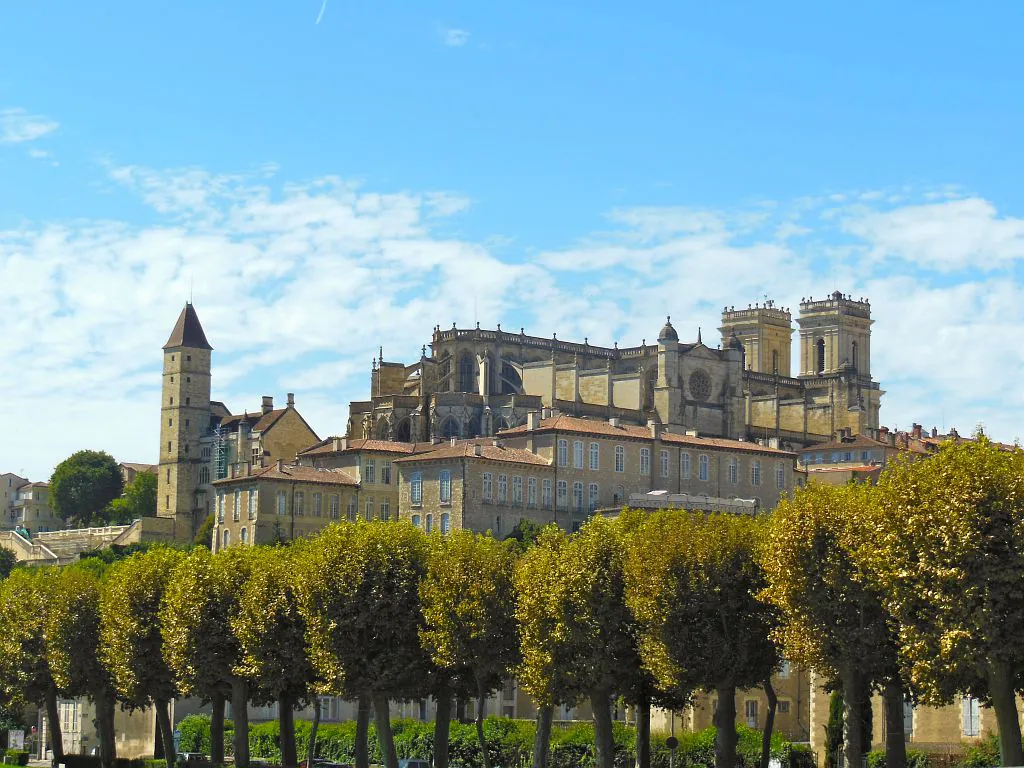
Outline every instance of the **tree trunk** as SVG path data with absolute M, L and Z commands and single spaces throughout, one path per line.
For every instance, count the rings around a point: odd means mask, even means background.
M 763 688 L 766 694 L 768 705 L 768 710 L 762 735 L 762 747 L 760 768 L 769 768 L 771 756 L 771 741 L 773 733 L 777 704 L 777 696 L 769 677 L 763 684 Z M 890 765 L 886 768 L 892 768 Z
M 1011 671 L 1008 664 L 1000 662 L 994 662 L 989 665 L 988 683 L 992 706 L 995 711 L 998 725 L 1001 761 L 1003 766 L 1024 766 L 1024 752 L 1014 693 Z
M 61 726 L 60 721 L 56 687 L 50 686 L 45 695 L 45 705 L 48 734 L 50 738 L 53 760 L 52 765 L 56 768 L 59 764 L 64 762 L 64 757 Z
M 449 768 L 449 750 L 450 728 L 452 705 L 452 698 L 449 690 L 444 689 L 438 693 L 436 701 L 436 711 L 434 729 L 434 743 L 433 768 Z
M 290 697 L 283 695 L 278 700 L 279 716 L 279 736 L 282 768 L 297 768 L 297 753 L 295 735 L 293 706 Z
M 650 732 L 651 720 L 651 704 L 649 699 L 645 698 L 635 706 L 636 716 L 636 768 L 650 768 L 651 752 Z
M 886 683 L 884 690 L 885 725 L 886 739 L 885 747 L 886 757 L 886 768 L 906 768 L 906 747 L 904 723 L 904 703 L 905 697 L 902 682 L 898 677 Z
M 232 683 L 232 716 L 234 728 L 233 736 L 234 758 L 234 764 L 236 768 L 249 768 L 248 711 L 248 686 L 245 681 L 237 678 Z
M 536 729 L 534 743 L 532 768 L 547 768 L 553 716 L 553 706 L 549 705 L 539 707 L 536 718 Z
M 173 737 L 173 730 L 170 719 L 169 706 L 169 701 L 156 701 L 154 705 L 158 728 L 163 748 L 163 756 L 166 760 L 167 768 L 174 768 L 176 759 L 175 749 Z
M 211 762 L 215 764 L 224 764 L 224 729 L 226 698 L 222 692 L 218 692 L 213 695 L 211 702 L 212 706 L 210 746 L 211 752 Z
M 114 726 L 115 706 L 115 699 L 112 693 L 104 692 L 94 696 L 94 702 L 96 709 L 99 743 L 100 761 L 102 768 L 115 768 L 116 758 L 116 739 Z
M 356 739 L 354 753 L 354 768 L 369 768 L 368 736 L 371 708 L 370 700 L 366 695 L 358 697 L 358 703 L 356 727 Z
M 590 698 L 594 723 L 596 755 L 595 768 L 613 768 L 614 758 L 614 750 L 611 713 L 611 698 L 608 691 L 591 691 Z
M 486 704 L 486 695 L 482 685 L 478 684 L 476 708 L 476 718 L 475 718 L 478 741 L 481 750 L 482 762 L 483 768 L 491 768 L 489 750 L 483 728 L 484 712 Z
M 456 700 L 456 718 L 460 723 L 464 724 L 468 722 L 466 715 L 467 702 L 464 696 L 459 695 Z
M 736 764 L 736 753 L 738 738 L 736 727 L 736 706 L 735 702 L 736 690 L 734 685 L 721 685 L 716 688 L 717 698 L 717 710 L 714 717 L 714 723 L 717 729 L 715 742 L 716 768 L 734 768 Z
M 843 768 L 863 768 L 865 756 L 863 752 L 864 734 L 864 720 L 862 708 L 865 690 L 863 675 L 851 663 L 841 669 L 841 677 L 843 689 L 844 717 L 844 755 L 845 759 Z
M 380 746 L 383 764 L 384 768 L 398 768 L 398 761 L 390 720 L 389 699 L 383 694 L 374 694 L 372 698 L 374 711 L 377 739 Z
M 316 757 L 316 745 L 317 737 L 321 716 L 321 702 L 319 696 L 314 696 L 313 701 L 313 717 L 307 749 L 306 764 L 306 768 L 312 768 Z

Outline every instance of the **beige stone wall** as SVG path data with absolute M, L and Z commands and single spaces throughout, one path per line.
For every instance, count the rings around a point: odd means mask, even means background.
M 610 372 L 605 370 L 580 371 L 579 384 L 581 399 L 589 404 L 602 405 L 608 405 L 608 397 L 610 389 Z
M 288 408 L 285 412 L 262 437 L 261 441 L 265 465 L 268 465 L 280 459 L 286 462 L 294 462 L 297 453 L 301 450 L 308 448 L 317 442 L 317 436 L 299 415 L 295 408 Z M 245 461 L 250 457 L 240 457 Z
M 398 465 L 398 507 L 399 511 L 398 518 L 416 523 L 425 530 L 441 530 L 444 515 L 448 515 L 449 524 L 453 529 L 467 527 L 464 517 L 464 482 L 465 460 L 460 457 L 441 461 L 419 462 Z M 443 505 L 440 500 L 440 483 L 439 479 L 441 471 L 448 471 L 451 476 L 451 501 Z M 422 478 L 422 502 L 416 506 L 412 504 L 410 493 L 412 476 L 418 472 Z
M 350 450 L 318 459 L 315 465 L 319 467 L 344 469 L 352 476 L 360 481 L 360 514 L 365 516 L 367 500 L 372 502 L 375 517 L 381 519 L 386 505 L 388 519 L 393 519 L 397 517 L 399 506 L 399 490 L 397 466 L 392 462 L 408 454 L 373 451 L 361 451 Z M 389 483 L 384 482 L 385 477 L 390 477 Z M 370 462 L 372 462 L 372 474 L 370 470 Z M 389 469 L 389 474 L 385 473 L 385 468 Z
M 642 397 L 641 383 L 639 377 L 635 375 L 618 375 L 613 377 L 613 403 L 616 408 L 632 409 L 636 410 L 641 407 Z

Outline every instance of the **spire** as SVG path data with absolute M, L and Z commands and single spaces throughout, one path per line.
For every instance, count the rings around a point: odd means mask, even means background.
M 169 338 L 163 349 L 169 349 L 182 347 L 211 350 L 212 348 L 208 342 L 197 314 L 192 304 L 187 302 L 177 320 Z
M 701 329 L 702 328 L 698 327 L 698 332 L 697 343 L 702 345 Z

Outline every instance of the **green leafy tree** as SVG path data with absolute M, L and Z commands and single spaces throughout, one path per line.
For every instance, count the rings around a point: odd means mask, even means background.
M 569 538 L 546 528 L 534 549 L 526 553 L 515 582 L 519 593 L 523 664 L 529 690 L 540 692 L 542 704 L 554 703 L 544 689 L 550 685 L 556 698 L 573 703 L 584 697 L 589 699 L 593 710 L 597 767 L 610 768 L 613 764 L 611 706 L 614 697 L 632 690 L 641 674 L 634 621 L 626 602 L 624 569 L 625 549 L 617 527 L 605 518 L 594 518 Z M 539 567 L 554 568 L 553 576 L 530 584 Z
M 490 768 L 490 759 L 483 726 L 484 705 L 489 694 L 499 689 L 519 658 L 519 642 L 514 610 L 515 603 L 514 576 L 516 550 L 508 544 L 496 541 L 492 537 L 457 529 L 444 536 L 439 534 L 431 538 L 426 576 L 419 588 L 425 625 L 421 632 L 423 644 L 437 666 L 444 670 L 451 679 L 465 682 L 477 697 L 476 724 L 484 768 Z M 443 723 L 450 719 L 450 711 L 444 711 L 437 716 Z M 446 760 L 438 761 L 435 754 L 434 768 L 446 768 Z M 443 743 L 447 745 L 447 727 L 445 727 Z M 444 697 L 450 710 L 451 695 Z
M 104 512 L 112 501 L 120 496 L 123 490 L 123 478 L 117 463 L 107 452 L 84 450 L 75 453 L 56 467 L 50 479 L 51 506 L 58 517 L 71 524 L 85 526 L 95 522 L 105 522 Z
M 0 548 L 0 579 L 6 579 L 14 569 L 17 563 L 16 555 L 11 550 Z
M 770 580 L 762 595 L 779 610 L 782 622 L 776 633 L 791 659 L 814 668 L 825 680 L 839 679 L 845 706 L 845 756 L 848 765 L 860 765 L 869 736 L 864 733 L 864 707 L 874 685 L 887 685 L 887 708 L 896 708 L 900 714 L 897 729 L 898 743 L 889 757 L 893 768 L 902 765 L 903 738 L 902 731 L 903 688 L 899 677 L 896 640 L 890 618 L 856 553 L 870 538 L 864 522 L 871 504 L 872 487 L 856 484 L 837 487 L 814 483 L 798 490 L 790 500 L 785 501 L 771 514 L 759 558 Z
M 115 768 L 116 750 L 114 723 L 116 695 L 111 676 L 101 660 L 100 588 L 104 566 L 94 561 L 83 561 L 61 569 L 54 578 L 49 593 L 46 626 L 47 651 L 54 679 L 62 694 L 69 697 L 87 696 L 96 706 L 101 768 Z
M 241 647 L 230 626 L 231 619 L 238 613 L 242 586 L 249 573 L 248 558 L 251 548 L 235 547 L 214 555 L 204 548 L 194 548 L 174 570 L 160 610 L 160 621 L 163 631 L 165 657 L 183 694 L 194 695 L 213 703 L 213 713 L 211 723 L 211 758 L 214 763 L 224 762 L 224 715 L 226 697 L 231 696 L 234 718 L 234 762 L 241 768 L 248 768 L 248 731 L 247 708 L 250 697 L 250 681 L 237 673 L 241 658 Z
M 131 483 L 124 487 L 123 495 L 111 501 L 105 515 L 109 522 L 119 524 L 127 524 L 137 519 L 145 517 L 155 517 L 157 508 L 157 476 L 151 472 L 139 472 Z
M 505 540 L 514 542 L 519 552 L 524 552 L 529 548 L 535 545 L 544 526 L 529 519 L 525 518 L 521 518 L 505 538 Z
M 279 704 L 279 727 L 282 762 L 283 768 L 294 768 L 297 764 L 294 713 L 295 706 L 305 704 L 314 698 L 315 672 L 306 649 L 306 623 L 299 609 L 295 584 L 296 576 L 295 559 L 290 548 L 259 547 L 252 550 L 249 577 L 242 590 L 238 612 L 231 618 L 231 627 L 240 644 L 241 656 L 236 670 L 241 676 L 251 680 L 259 691 Z
M 215 523 L 215 517 L 214 513 L 210 513 L 206 518 L 197 531 L 193 540 L 193 545 L 204 547 L 208 550 L 212 550 L 212 540 Z
M 829 701 L 829 717 L 825 729 L 825 768 L 841 768 L 842 759 L 844 724 L 844 704 L 842 692 L 837 690 L 831 693 Z
M 356 768 L 367 768 L 366 723 L 370 703 L 374 709 L 377 734 L 386 768 L 397 768 L 397 757 L 390 725 L 388 700 L 417 698 L 425 693 L 432 664 L 428 655 L 422 648 L 419 639 L 423 624 L 418 591 L 426 571 L 427 551 L 425 535 L 407 523 L 386 524 L 361 522 L 330 526 L 305 549 L 298 568 L 301 611 L 306 620 L 313 662 L 327 689 L 360 701 L 360 715 L 357 725 Z
M 12 572 L 8 578 L 0 582 L 0 694 L 7 702 L 32 704 L 44 709 L 55 767 L 64 759 L 58 705 L 59 692 L 50 668 L 46 632 L 46 625 L 55 570 L 48 568 L 21 568 Z
M 159 618 L 160 607 L 173 572 L 184 556 L 180 551 L 158 546 L 122 560 L 110 567 L 103 584 L 100 603 L 101 619 L 102 659 L 110 673 L 122 701 L 131 709 L 154 706 L 168 768 L 173 768 L 175 761 L 173 731 L 169 715 L 169 704 L 178 694 L 172 671 L 164 659 L 162 630 Z
M 868 546 L 862 547 L 862 555 L 875 579 L 887 608 L 897 620 L 903 664 L 916 696 L 926 704 L 948 704 L 959 694 L 970 694 L 992 705 L 997 717 L 1003 765 L 1021 765 L 1024 760 L 1014 694 L 1024 688 L 1024 599 L 1024 454 L 1019 447 L 1006 451 L 979 434 L 975 441 L 947 442 L 928 460 L 894 463 L 880 478 L 877 503 L 872 508 Z
M 776 624 L 775 611 L 755 597 L 765 587 L 765 575 L 754 556 L 758 539 L 757 522 L 750 517 L 720 514 L 703 515 L 673 510 L 653 513 L 642 526 L 641 533 L 633 538 L 627 572 L 629 601 L 640 626 L 643 662 L 666 690 L 700 688 L 717 691 L 716 766 L 730 768 L 736 764 L 736 690 L 761 685 L 780 664 L 780 655 L 770 636 Z

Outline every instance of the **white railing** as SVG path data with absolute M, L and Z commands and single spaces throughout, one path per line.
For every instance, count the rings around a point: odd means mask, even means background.
M 124 525 L 60 530 L 36 533 L 34 537 L 39 539 L 50 540 L 73 539 L 84 537 L 91 538 L 116 538 L 135 524 L 130 525 Z
M 51 560 L 58 563 L 61 558 L 43 543 L 28 539 L 15 531 L 11 530 L 6 532 L 0 538 L 0 545 L 10 545 L 5 547 L 23 555 L 23 560 Z
M 630 494 L 627 506 L 631 508 L 652 509 L 665 509 L 670 508 L 748 514 L 755 514 L 758 508 L 758 502 L 753 499 L 729 499 L 718 497 L 712 497 L 702 494 L 672 494 L 662 491 L 656 491 L 644 494 Z

